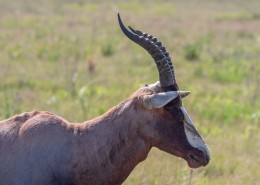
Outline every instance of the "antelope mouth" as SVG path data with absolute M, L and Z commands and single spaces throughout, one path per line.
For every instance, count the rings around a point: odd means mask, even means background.
M 208 155 L 207 154 L 201 155 L 194 155 L 192 154 L 188 156 L 188 158 L 187 162 L 189 167 L 192 168 L 198 168 L 202 166 L 206 166 L 209 162 L 210 159 Z

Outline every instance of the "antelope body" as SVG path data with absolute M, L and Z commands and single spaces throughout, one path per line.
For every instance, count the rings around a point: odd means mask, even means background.
M 103 115 L 92 120 L 79 124 L 70 123 L 64 119 L 52 113 L 35 111 L 22 114 L 0 122 L 0 185 L 119 185 L 125 180 L 137 164 L 145 159 L 152 147 L 156 147 L 164 151 L 186 160 L 189 166 L 193 168 L 207 165 L 210 159 L 210 155 L 207 147 L 204 143 L 196 129 L 182 104 L 181 98 L 187 96 L 188 92 L 178 91 L 178 87 L 176 83 L 172 62 L 166 50 L 158 40 L 152 36 L 130 28 L 131 32 L 125 28 L 118 13 L 118 18 L 121 29 L 128 38 L 140 45 L 150 53 L 155 61 L 159 72 L 160 81 L 154 84 L 143 87 L 138 90 L 130 97 L 111 109 Z

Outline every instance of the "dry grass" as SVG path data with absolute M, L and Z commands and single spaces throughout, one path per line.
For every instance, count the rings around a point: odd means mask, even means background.
M 125 23 L 156 36 L 166 45 L 174 61 L 177 79 L 182 90 L 192 90 L 192 95 L 187 99 L 183 101 L 202 135 L 211 148 L 212 158 L 211 163 L 205 168 L 194 170 L 191 184 L 201 185 L 206 184 L 218 185 L 223 184 L 249 184 L 256 185 L 260 183 L 260 170 L 259 166 L 260 146 L 260 103 L 259 99 L 260 69 L 260 25 L 259 12 L 260 2 L 256 0 L 250 1 L 173 1 L 108 1 L 41 1 L 26 0 L 13 2 L 6 0 L 0 0 L 0 118 L 3 119 L 18 113 L 35 109 L 51 111 L 63 116 L 71 121 L 79 122 L 99 115 L 128 96 L 143 84 L 152 83 L 158 80 L 155 66 L 148 54 L 125 38 L 117 25 L 116 13 L 119 9 Z M 154 148 L 146 161 L 137 166 L 124 184 L 154 185 L 159 184 L 189 184 L 190 172 L 186 162 Z

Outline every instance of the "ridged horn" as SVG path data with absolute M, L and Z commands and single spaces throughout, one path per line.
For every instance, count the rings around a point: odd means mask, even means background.
M 142 47 L 151 55 L 155 62 L 156 63 L 159 74 L 159 76 L 161 87 L 168 87 L 173 85 L 176 84 L 173 65 L 171 61 L 171 59 L 168 52 L 167 52 L 165 47 L 163 46 L 161 42 L 151 35 L 149 35 L 138 30 L 135 30 L 129 26 L 130 31 L 125 27 L 120 17 L 119 11 L 118 13 L 118 20 L 120 27 L 122 31 L 128 38 L 136 43 Z

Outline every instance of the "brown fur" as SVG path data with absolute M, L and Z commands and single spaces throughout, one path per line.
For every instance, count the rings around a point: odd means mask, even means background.
M 150 151 L 151 147 L 155 146 L 165 151 L 187 159 L 186 154 L 193 149 L 188 145 L 181 125 L 175 118 L 175 113 L 171 113 L 163 108 L 148 110 L 143 104 L 143 99 L 146 95 L 162 91 L 163 90 L 158 86 L 153 87 L 143 87 L 123 102 L 110 110 L 102 116 L 86 122 L 82 124 L 73 124 L 58 116 L 48 112 L 39 112 L 37 111 L 25 113 L 0 122 L 0 185 L 90 185 L 119 185 L 125 180 L 137 164 L 145 159 Z

